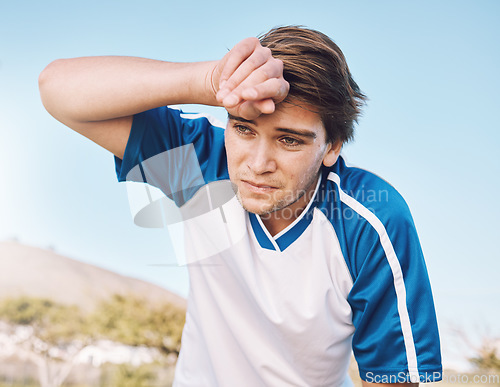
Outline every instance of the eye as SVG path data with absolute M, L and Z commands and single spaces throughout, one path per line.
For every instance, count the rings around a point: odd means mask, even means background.
M 302 142 L 292 137 L 283 137 L 279 140 L 286 146 L 289 147 L 293 147 L 298 146 L 302 144 Z
M 237 134 L 243 135 L 247 135 L 252 133 L 252 130 L 249 128 L 243 125 L 235 124 L 237 125 L 233 125 L 233 127 Z

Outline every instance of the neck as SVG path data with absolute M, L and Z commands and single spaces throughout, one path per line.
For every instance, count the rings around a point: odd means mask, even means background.
M 306 193 L 293 203 L 283 208 L 261 216 L 261 220 L 268 231 L 273 237 L 293 223 L 302 213 L 307 206 L 310 200 L 312 200 L 317 184 L 317 179 L 310 186 Z
M 283 211 L 284 209 L 277 211 L 265 215 L 261 215 L 261 219 L 264 225 L 270 234 L 273 237 L 283 230 L 295 221 L 299 215 L 303 212 L 304 207 L 299 210 L 298 214 L 291 217 L 289 211 L 288 213 Z M 288 208 L 290 207 L 285 207 L 285 209 Z

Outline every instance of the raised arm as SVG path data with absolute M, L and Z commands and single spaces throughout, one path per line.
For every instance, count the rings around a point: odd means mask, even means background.
M 48 65 L 39 78 L 40 90 L 42 101 L 48 112 L 64 124 L 122 158 L 129 135 L 133 114 L 163 105 L 181 103 L 197 103 L 216 104 L 215 98 L 207 92 L 203 76 L 213 64 L 209 62 L 189 64 L 178 64 L 140 58 L 126 57 L 85 57 L 79 58 L 57 60 Z
M 274 105 L 284 99 L 288 91 L 288 83 L 282 78 L 282 63 L 272 57 L 269 50 L 261 46 L 256 38 L 248 38 L 239 43 L 219 61 L 191 63 L 174 63 L 134 57 L 88 57 L 56 60 L 47 66 L 40 75 L 39 82 L 42 101 L 49 113 L 64 124 L 122 158 L 130 131 L 133 114 L 164 105 L 191 103 L 223 106 L 233 114 L 249 119 L 274 111 Z

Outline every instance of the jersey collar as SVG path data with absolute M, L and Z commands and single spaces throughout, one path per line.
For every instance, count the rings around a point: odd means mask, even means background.
M 313 197 L 299 217 L 292 223 L 283 230 L 274 236 L 271 236 L 264 224 L 260 216 L 253 213 L 249 213 L 249 217 L 252 228 L 257 240 L 262 248 L 282 252 L 301 236 L 312 221 L 315 204 L 318 190 L 322 180 L 323 180 L 321 175 L 317 183 Z

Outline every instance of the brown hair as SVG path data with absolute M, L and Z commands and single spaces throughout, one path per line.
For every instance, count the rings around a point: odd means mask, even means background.
M 338 141 L 347 142 L 353 138 L 354 124 L 361 113 L 360 109 L 367 98 L 361 91 L 351 75 L 344 56 L 339 47 L 327 36 L 320 32 L 300 26 L 285 26 L 274 28 L 259 37 L 262 46 L 267 47 L 271 50 L 273 56 L 283 61 L 284 67 L 283 75 L 290 85 L 290 90 L 285 102 L 298 101 L 309 104 L 320 116 L 327 133 L 327 138 L 331 143 Z

